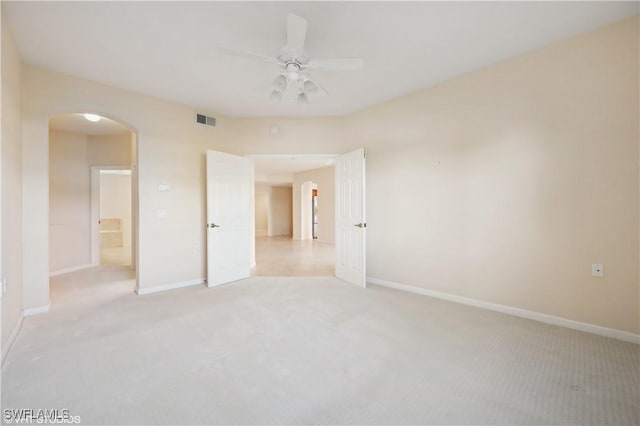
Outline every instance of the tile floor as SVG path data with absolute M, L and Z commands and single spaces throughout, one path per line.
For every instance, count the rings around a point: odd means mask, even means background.
M 334 276 L 334 244 L 320 243 L 316 240 L 294 240 L 289 236 L 278 236 L 270 237 L 265 236 L 256 238 L 256 266 L 252 271 L 252 276 Z M 131 265 L 131 247 L 120 247 L 118 248 L 101 248 L 101 266 L 126 266 Z
M 277 236 L 273 237 L 256 237 L 256 266 L 251 273 L 255 276 L 334 276 L 334 245 L 313 240 L 294 240 L 289 236 Z
M 108 266 L 126 266 L 131 265 L 131 247 L 113 247 L 109 248 L 100 248 L 100 261 L 101 265 Z

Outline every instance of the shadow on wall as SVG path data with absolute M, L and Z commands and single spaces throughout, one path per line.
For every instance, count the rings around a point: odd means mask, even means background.
M 261 236 L 292 236 L 292 188 L 289 186 L 275 186 L 264 184 L 257 184 L 255 191 L 255 227 L 256 237 Z

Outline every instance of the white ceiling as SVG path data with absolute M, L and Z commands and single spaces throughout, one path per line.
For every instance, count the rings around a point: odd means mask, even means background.
M 281 158 L 286 156 L 255 155 L 250 157 L 254 158 L 255 178 L 256 183 L 280 186 L 293 184 L 293 174 L 301 172 L 335 165 L 335 158 L 331 155 L 291 155 L 286 158 Z
M 344 115 L 431 85 L 637 13 L 638 2 L 250 2 L 4 2 L 21 53 L 26 62 L 79 77 L 193 106 L 203 111 L 238 116 Z M 312 75 L 330 92 L 330 96 L 316 97 L 305 107 L 287 103 L 273 104 L 266 99 L 269 84 L 276 74 L 276 68 L 269 64 L 221 54 L 216 46 L 274 55 L 285 42 L 286 16 L 290 11 L 309 20 L 306 49 L 313 58 L 362 56 L 365 61 L 365 70 L 350 72 L 316 72 Z
M 68 114 L 52 116 L 49 121 L 49 125 L 51 129 L 76 133 L 92 135 L 107 135 L 124 133 L 130 131 L 130 129 L 113 120 L 103 117 L 97 122 L 93 122 L 86 120 L 81 112 L 74 114 Z

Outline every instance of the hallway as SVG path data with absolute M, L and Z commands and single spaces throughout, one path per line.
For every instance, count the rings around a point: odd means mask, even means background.
M 272 237 L 256 237 L 256 266 L 252 271 L 252 276 L 334 276 L 334 244 L 321 243 L 315 240 L 294 240 L 289 236 L 276 236 Z

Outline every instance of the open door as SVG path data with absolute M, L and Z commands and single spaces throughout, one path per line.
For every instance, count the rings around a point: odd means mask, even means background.
M 207 286 L 212 287 L 249 277 L 251 266 L 251 244 L 253 221 L 251 214 L 251 205 L 253 194 L 253 161 L 249 158 L 213 151 L 207 151 L 206 163 L 207 183 Z
M 336 223 L 335 267 L 337 277 L 346 281 L 362 287 L 366 287 L 366 248 L 365 243 L 366 229 L 365 206 L 365 158 L 364 149 L 360 149 L 336 158 L 335 171 L 335 181 L 336 189 L 335 193 Z

